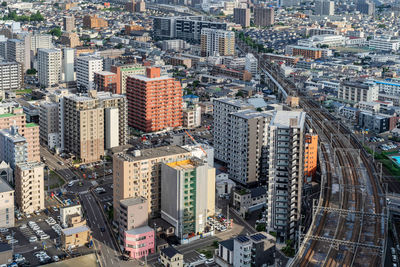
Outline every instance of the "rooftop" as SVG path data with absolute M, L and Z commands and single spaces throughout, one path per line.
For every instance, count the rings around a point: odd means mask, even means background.
M 169 246 L 171 247 L 169 247 L 162 249 L 161 248 L 161 252 L 165 254 L 167 257 L 171 258 L 175 256 L 176 254 L 180 254 L 180 252 L 173 247 Z
M 226 240 L 219 242 L 220 245 L 226 248 L 231 251 L 233 251 L 234 247 L 234 239 L 229 239 L 227 240 Z
M 106 71 L 97 71 L 99 72 L 94 72 L 101 75 L 115 75 L 117 74 L 112 72 Z
M 0 193 L 11 192 L 9 191 L 14 191 L 14 190 L 7 182 L 2 179 L 0 179 Z
M 44 164 L 41 162 L 21 162 L 23 163 L 18 163 L 17 166 L 23 171 L 29 170 L 33 168 L 40 167 L 44 168 Z
M 63 234 L 67 236 L 73 235 L 76 234 L 87 231 L 90 231 L 89 227 L 85 225 L 81 225 L 83 226 L 74 227 L 63 229 L 62 230 Z
M 155 230 L 148 226 L 144 226 L 142 227 L 135 228 L 124 232 L 126 233 L 124 234 L 131 235 L 138 235 L 146 233 L 153 231 Z
M 177 170 L 189 170 L 194 169 L 199 166 L 204 165 L 205 164 L 201 161 L 194 158 L 191 159 L 178 161 L 170 163 L 167 163 L 168 166 Z
M 120 200 L 120 203 L 125 206 L 127 207 L 139 204 L 145 203 L 147 200 L 143 197 L 136 197 L 132 198 L 128 198 Z
M 125 159 L 125 160 L 135 162 L 133 161 L 147 160 L 147 159 L 163 157 L 171 155 L 186 153 L 191 153 L 187 151 L 187 150 L 177 146 L 161 146 L 163 147 L 152 148 L 140 150 L 135 150 L 121 153 L 117 154 L 117 157 Z M 134 155 L 135 151 L 137 152 L 137 156 Z
M 287 128 L 291 127 L 302 128 L 304 125 L 306 113 L 305 112 L 297 111 L 277 111 L 273 117 L 272 122 L 271 120 L 271 125 L 281 128 Z
M 29 127 L 39 127 L 39 125 L 35 123 L 28 123 L 24 126 Z
M 131 76 L 131 78 L 147 82 L 160 81 L 165 80 L 174 79 L 174 78 L 166 76 L 162 76 L 153 78 L 148 78 L 147 76 L 143 75 L 129 75 L 130 78 Z

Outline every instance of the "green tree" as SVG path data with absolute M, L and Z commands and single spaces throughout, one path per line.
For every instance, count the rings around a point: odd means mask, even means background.
M 3 1 L 1 4 L 2 7 L 6 7 L 7 6 L 7 2 Z
M 28 75 L 35 75 L 37 72 L 38 71 L 34 68 L 30 68 L 32 69 L 28 69 L 27 72 Z
M 31 15 L 30 18 L 31 21 L 43 21 L 44 19 L 43 15 L 38 11 L 36 13 Z
M 266 230 L 266 228 L 265 224 L 258 224 L 256 227 L 256 231 L 261 232 Z
M 49 31 L 49 35 L 50 34 L 54 36 L 59 37 L 61 36 L 62 32 L 60 27 L 55 27 Z

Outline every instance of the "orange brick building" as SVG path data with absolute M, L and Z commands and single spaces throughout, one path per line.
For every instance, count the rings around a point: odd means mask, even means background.
M 100 71 L 102 72 L 98 72 L 94 73 L 94 79 L 95 89 L 98 91 L 112 92 L 114 94 L 116 93 L 117 87 L 117 74 L 112 72 L 104 71 Z
M 305 139 L 304 160 L 304 176 L 306 180 L 305 182 L 311 182 L 311 178 L 313 178 L 316 172 L 317 166 L 318 141 L 318 135 L 314 134 L 312 132 L 310 133 L 305 134 Z
M 318 59 L 322 57 L 322 50 L 318 49 L 319 48 L 307 47 L 293 47 L 293 50 L 292 55 L 295 56 L 302 56 L 305 58 L 314 59 Z
M 91 15 L 86 15 L 83 19 L 83 27 L 86 28 L 90 29 L 99 28 L 104 28 L 108 27 L 108 22 L 105 20 L 101 18 L 97 17 L 97 15 L 89 16 Z
M 162 130 L 168 128 L 172 128 L 182 126 L 182 88 L 180 82 L 176 81 L 172 78 L 164 76 L 160 76 L 160 68 L 146 68 L 146 76 L 142 75 L 132 75 L 127 78 L 127 89 L 126 91 L 128 103 L 128 125 L 144 132 L 152 132 Z

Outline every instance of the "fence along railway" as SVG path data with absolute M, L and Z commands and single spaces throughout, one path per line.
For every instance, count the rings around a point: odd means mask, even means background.
M 311 123 L 320 140 L 319 157 L 322 173 L 320 198 L 315 204 L 313 210 L 313 219 L 310 227 L 306 233 L 299 231 L 301 242 L 297 253 L 290 266 L 383 266 L 388 225 L 385 195 L 379 181 L 382 179 L 382 172 L 378 173 L 377 168 L 356 137 L 333 116 L 318 104 L 297 89 L 295 84 L 281 75 L 276 65 L 268 63 L 266 58 L 239 41 L 238 46 L 240 50 L 254 53 L 258 59 L 262 71 L 273 87 L 284 97 L 296 93 L 300 98 L 300 105 L 307 113 Z

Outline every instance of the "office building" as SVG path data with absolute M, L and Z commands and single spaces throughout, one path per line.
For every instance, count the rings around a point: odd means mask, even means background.
M 57 86 L 61 81 L 61 70 L 62 66 L 61 65 L 62 57 L 61 50 L 57 49 L 38 49 L 38 78 L 40 86 L 46 88 Z
M 95 89 L 94 78 L 94 74 L 95 72 L 99 72 L 103 70 L 103 61 L 100 57 L 88 56 L 82 56 L 77 58 L 76 63 L 76 79 L 78 91 L 84 92 L 86 91 Z
M 375 83 L 371 82 L 357 82 L 343 81 L 340 86 L 338 93 L 338 99 L 345 101 L 349 101 L 349 103 L 357 103 L 361 101 L 370 102 L 378 100 L 379 88 Z
M 374 16 L 375 14 L 375 4 L 372 2 L 368 0 L 358 0 L 357 3 L 357 11 L 358 11 L 362 14 L 368 15 L 370 16 Z
M 323 15 L 330 16 L 334 15 L 334 8 L 335 4 L 334 1 L 324 0 L 316 0 L 315 2 L 315 6 L 314 11 L 316 15 Z
M 268 27 L 274 24 L 274 9 L 270 7 L 260 6 L 258 6 L 254 8 L 254 23 L 256 26 L 263 27 Z
M 23 80 L 23 75 L 22 64 L 14 61 L 15 62 L 6 62 L 2 61 L 4 62 L 0 62 L 0 92 L 3 91 L 8 91 L 17 90 L 21 89 Z
M 75 30 L 75 18 L 72 14 L 72 16 L 64 16 L 63 19 L 63 30 L 67 32 L 71 32 Z
M 252 74 L 253 77 L 258 74 L 258 61 L 256 57 L 252 54 L 250 53 L 246 55 L 245 64 L 245 70 Z
M 45 146 L 51 149 L 60 147 L 60 143 L 59 120 L 59 104 L 54 102 L 42 102 L 40 105 L 39 127 L 40 143 Z
M 201 39 L 201 32 L 203 28 L 209 28 L 214 29 L 227 30 L 227 25 L 226 23 L 206 21 L 203 16 L 189 16 L 185 17 L 155 17 L 153 20 L 153 37 L 158 40 L 179 39 L 192 43 L 200 43 Z
M 129 65 L 111 66 L 111 72 L 116 73 L 116 94 L 126 94 L 126 85 L 127 77 L 131 75 L 145 75 L 146 73 L 146 69 L 143 65 L 139 64 L 127 64 Z
M 161 209 L 161 164 L 187 159 L 191 156 L 191 153 L 185 149 L 175 146 L 168 146 L 136 151 L 129 151 L 116 154 L 113 157 L 113 182 L 114 186 L 113 190 L 114 220 L 118 222 L 120 219 L 120 200 L 131 198 L 143 197 L 148 199 L 148 206 L 147 211 L 150 218 L 159 217 Z
M 8 184 L 6 180 L 0 179 L 0 227 L 3 228 L 7 228 L 14 227 L 14 189 Z
M 24 73 L 27 69 L 31 68 L 30 67 L 30 62 L 26 62 L 25 55 L 25 45 L 24 41 L 16 39 L 8 39 L 7 42 L 7 61 L 14 61 L 19 63 L 22 64 Z
M 236 24 L 240 24 L 243 27 L 250 27 L 250 9 L 248 8 L 235 8 L 234 11 L 234 21 Z
M 160 68 L 146 68 L 146 76 L 142 75 L 133 75 L 128 77 L 127 82 L 128 117 L 128 125 L 144 132 L 152 132 L 167 129 L 172 129 L 176 127 L 182 126 L 182 90 L 180 82 L 172 78 L 165 76 L 160 76 Z
M 91 15 L 85 15 L 83 19 L 83 28 L 90 29 L 108 28 L 108 22 L 105 20 L 101 18 L 97 17 L 97 15 L 89 16 Z
M 215 55 L 224 56 L 235 55 L 235 35 L 233 31 L 218 30 L 214 29 L 204 28 L 206 29 L 202 29 L 201 36 L 201 52 L 202 56 L 217 56 Z
M 19 209 L 23 213 L 30 214 L 36 211 L 42 211 L 45 207 L 44 198 L 45 194 L 44 189 L 44 164 L 39 162 L 26 162 L 22 163 L 17 163 L 15 170 L 15 189 L 16 203 Z
M 104 155 L 104 108 L 100 107 L 97 99 L 91 97 L 86 95 L 81 96 L 77 95 L 71 95 L 64 97 L 62 103 L 64 112 L 62 116 L 64 121 L 64 144 L 65 150 L 73 154 L 83 162 L 90 162 L 99 161 Z
M 304 139 L 305 113 L 298 111 L 277 111 L 272 118 L 269 126 L 268 133 L 269 144 L 268 147 L 268 159 L 269 167 L 268 182 L 267 221 L 267 227 L 269 231 L 275 231 L 277 234 L 277 239 L 281 240 L 294 239 L 300 217 L 302 196 L 304 152 Z
M 75 52 L 73 48 L 63 48 L 63 51 L 62 68 L 64 76 L 64 80 L 66 83 L 73 82 L 75 81 L 74 66 L 74 64 Z
M 215 168 L 210 167 L 208 164 L 197 158 L 190 158 L 190 159 L 167 163 L 161 165 L 161 217 L 175 227 L 176 234 L 179 239 L 188 238 L 189 235 L 194 234 L 201 233 L 205 231 L 208 216 L 213 216 L 215 212 Z
M 136 228 L 126 231 L 124 235 L 124 246 L 125 250 L 129 253 L 130 258 L 137 259 L 148 256 L 150 254 L 155 252 L 155 234 L 154 229 L 146 225 L 141 227 Z
M 110 92 L 114 94 L 116 93 L 117 81 L 117 74 L 112 72 L 104 71 L 100 71 L 102 72 L 95 72 L 94 75 L 94 80 L 95 90 L 99 91 Z

